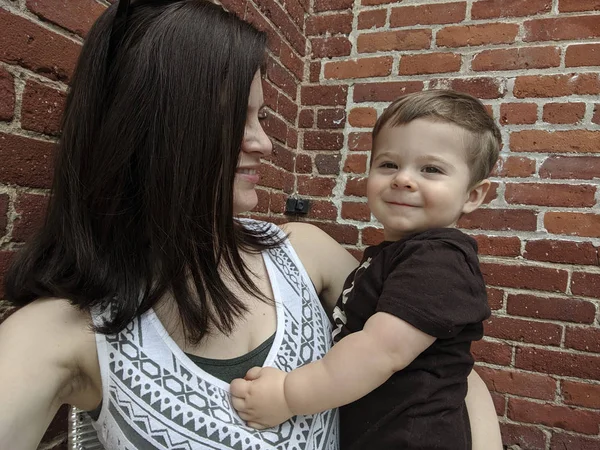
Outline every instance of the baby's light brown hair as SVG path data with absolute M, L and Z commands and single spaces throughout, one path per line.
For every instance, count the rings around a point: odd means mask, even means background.
M 384 126 L 394 127 L 407 124 L 412 121 L 421 118 L 454 124 L 466 130 L 470 138 L 467 142 L 467 161 L 471 174 L 471 186 L 488 177 L 497 161 L 502 144 L 500 131 L 480 100 L 470 95 L 450 90 L 435 89 L 404 95 L 390 104 L 377 121 L 372 132 L 373 144 L 373 151 L 376 147 L 376 138 Z

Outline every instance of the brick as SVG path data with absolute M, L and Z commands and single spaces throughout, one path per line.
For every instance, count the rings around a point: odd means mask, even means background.
M 536 169 L 536 161 L 534 160 L 523 157 L 519 157 L 509 156 L 510 157 L 501 158 L 492 172 L 492 176 L 509 177 L 528 177 L 534 174 Z
M 485 332 L 487 336 L 508 340 L 537 344 L 547 346 L 559 346 L 560 344 L 563 327 L 555 324 L 526 320 L 515 318 L 495 316 L 485 322 Z
M 502 125 L 517 124 L 534 124 L 537 120 L 537 105 L 534 103 L 504 103 L 500 105 L 500 122 Z
M 519 238 L 515 236 L 512 237 L 480 235 L 471 236 L 476 239 L 479 250 L 478 254 L 486 255 L 512 257 L 519 256 L 520 252 L 521 242 Z
M 439 47 L 450 47 L 454 48 L 466 46 L 476 46 L 496 44 L 509 44 L 514 42 L 519 30 L 519 24 L 514 24 L 496 23 L 498 24 L 487 24 L 463 26 L 449 26 L 441 29 L 436 35 L 436 42 Z
M 363 177 L 357 178 L 349 177 L 346 182 L 344 194 L 346 196 L 353 196 L 366 197 L 366 192 L 367 178 Z
M 600 385 L 596 384 L 580 383 L 567 380 L 562 380 L 561 385 L 561 391 L 563 396 L 564 402 L 571 405 L 580 406 L 591 408 L 600 409 Z
M 507 416 L 514 421 L 520 422 L 542 424 L 547 426 L 560 428 L 566 430 L 589 434 L 597 434 L 600 413 L 576 409 L 571 407 L 559 406 L 545 403 L 543 404 L 515 398 L 509 398 Z
M 383 232 L 383 228 L 368 227 L 363 229 L 362 230 L 361 237 L 363 245 L 376 245 L 382 242 L 384 238 Z
M 335 36 L 331 37 L 320 37 L 311 39 L 312 53 L 312 58 L 330 58 L 350 55 L 352 47 L 350 40 L 344 36 Z
M 393 59 L 392 57 L 372 57 L 370 58 L 360 58 L 360 59 L 329 62 L 325 64 L 324 75 L 326 79 L 351 79 L 377 77 L 387 76 L 391 74 Z
M 473 212 L 462 216 L 457 223 L 460 228 L 493 230 L 506 231 L 535 231 L 537 228 L 537 222 L 536 213 L 530 210 L 501 209 L 481 208 Z
M 348 142 L 348 146 L 350 150 L 355 151 L 370 151 L 372 146 L 372 137 L 371 133 L 361 132 L 353 132 L 349 134 Z
M 221 4 L 229 11 L 234 13 L 243 19 L 245 15 L 247 3 L 247 0 L 243 0 L 239 1 L 235 0 L 221 0 Z M 108 0 L 112 3 L 116 2 L 112 0 Z
M 466 2 L 450 3 L 413 6 L 404 6 L 391 9 L 390 24 L 391 27 L 404 27 L 418 25 L 427 25 L 457 23 L 463 21 L 466 16 Z
M 341 217 L 345 219 L 355 220 L 367 222 L 370 221 L 371 215 L 369 207 L 366 203 L 356 202 L 343 202 L 342 204 Z
M 288 132 L 286 142 L 287 146 L 292 149 L 297 149 L 298 145 L 298 131 L 294 128 L 289 127 L 291 128 L 288 128 Z
M 363 11 L 359 13 L 358 18 L 358 29 L 361 30 L 366 29 L 379 28 L 385 26 L 387 17 L 387 10 L 372 10 L 370 11 Z
M 558 156 L 550 156 L 542 164 L 539 170 L 539 174 L 541 178 L 565 179 L 578 179 L 589 180 L 600 177 L 600 160 L 596 157 L 580 157 Z
M 525 42 L 567 40 L 579 40 L 600 37 L 600 28 L 598 25 L 599 16 L 595 15 L 590 16 L 568 17 L 562 17 L 546 19 L 536 19 L 524 22 L 523 25 L 525 34 L 523 39 Z
M 600 356 L 569 353 L 562 350 L 555 350 L 527 347 L 517 347 L 515 367 L 540 373 L 552 374 L 587 379 L 600 380 Z
M 308 173 L 312 173 L 313 165 L 312 159 L 309 155 L 305 154 L 297 154 L 296 159 L 295 172 L 298 173 L 304 174 Z
M 282 190 L 288 194 L 292 192 L 294 184 L 294 175 L 285 170 L 268 164 L 262 164 L 260 170 L 260 186 Z
M 257 0 L 255 2 L 264 16 L 272 22 L 278 30 L 302 57 L 305 55 L 306 39 L 302 33 L 298 29 L 290 17 L 286 12 L 275 0 Z
M 11 121 L 14 115 L 15 101 L 15 96 L 14 79 L 12 75 L 4 69 L 0 68 L 0 120 L 5 121 Z
M 16 64 L 52 79 L 64 81 L 69 79 L 73 71 L 81 48 L 80 44 L 42 27 L 23 17 L 14 15 L 3 9 L 0 9 L 0 60 L 9 64 Z
M 420 30 L 408 30 L 388 31 L 360 34 L 357 39 L 357 49 L 359 53 L 368 53 L 390 51 L 419 50 L 430 48 L 432 35 L 430 30 L 418 29 Z
M 320 154 L 315 157 L 315 165 L 319 174 L 324 175 L 338 175 L 340 171 L 340 160 L 341 158 L 339 154 L 332 155 L 326 154 Z
M 282 40 L 280 36 L 274 28 L 272 24 L 266 20 L 262 13 L 251 3 L 247 3 L 246 13 L 244 19 L 260 30 L 265 32 L 268 38 L 267 43 L 268 48 L 274 57 L 280 55 L 282 44 Z
M 333 220 L 337 219 L 338 212 L 337 208 L 331 201 L 317 200 L 311 200 L 310 205 L 309 211 L 307 217 L 313 219 L 318 219 Z
M 359 154 L 349 154 L 346 158 L 343 170 L 345 173 L 362 174 L 366 173 L 367 169 L 367 155 Z
M 551 0 L 481 0 L 473 3 L 471 11 L 471 18 L 475 20 L 495 18 L 506 17 L 517 17 L 530 16 L 551 11 L 552 4 Z
M 600 125 L 600 105 L 598 104 L 596 104 L 594 110 L 592 119 L 592 123 L 594 123 Z
M 286 0 L 284 4 L 285 9 L 289 14 L 292 19 L 296 24 L 300 31 L 304 29 L 305 16 L 305 11 L 303 7 L 298 0 Z
M 346 101 L 348 86 L 302 86 L 301 91 L 301 104 L 307 106 L 314 105 L 331 106 L 346 105 Z
M 423 82 L 419 81 L 402 81 L 398 82 L 366 83 L 357 83 L 354 87 L 353 101 L 358 103 L 363 102 L 390 102 L 395 100 L 399 97 L 403 95 L 415 92 L 419 92 L 423 90 L 424 86 Z
M 281 119 L 274 115 L 270 114 L 262 123 L 262 126 L 265 132 L 271 137 L 278 140 L 283 143 L 285 143 L 287 138 L 287 126 L 285 122 Z
M 370 107 L 361 107 L 357 108 L 353 108 L 350 112 L 348 119 L 349 125 L 356 127 L 367 127 L 371 128 L 375 125 L 377 118 L 377 109 Z
M 314 110 L 304 109 L 302 111 L 301 109 L 298 119 L 298 126 L 301 128 L 312 128 L 314 124 Z
M 352 30 L 353 15 L 349 12 L 340 13 L 323 15 L 318 15 L 310 16 L 307 20 L 305 29 L 307 35 L 312 36 L 317 35 L 334 34 L 338 33 L 348 35 Z
M 295 77 L 280 64 L 271 58 L 267 62 L 267 78 L 294 100 L 296 99 L 297 93 L 298 82 Z
M 304 131 L 304 150 L 340 150 L 343 146 L 344 137 L 342 133 L 329 131 Z
M 557 67 L 561 64 L 560 57 L 560 49 L 557 47 L 532 47 L 530 48 L 523 48 L 501 49 L 485 50 L 475 55 L 472 61 L 472 69 L 475 71 L 497 71 L 527 69 L 541 69 L 553 67 Z
M 291 124 L 295 123 L 298 113 L 298 105 L 287 97 L 287 96 L 281 93 L 278 97 L 277 107 L 277 111 Z
M 295 153 L 280 145 L 276 143 L 273 143 L 273 152 L 270 160 L 273 164 L 290 172 L 293 172 L 295 163 L 294 162 Z
M 94 22 L 105 10 L 104 6 L 93 0 L 27 0 L 26 5 L 28 9 L 42 19 L 48 21 L 77 34 L 81 36 L 85 36 Z
M 497 415 L 502 417 L 505 416 L 506 412 L 506 400 L 504 395 L 499 394 L 495 392 L 490 392 L 494 406 Z
M 0 238 L 6 234 L 7 218 L 9 202 L 9 197 L 5 194 L 0 194 Z
M 544 226 L 548 232 L 555 234 L 573 235 L 587 237 L 600 237 L 600 215 L 582 213 L 560 212 L 553 212 L 549 211 L 544 214 Z
M 593 323 L 595 316 L 595 307 L 593 303 L 583 300 L 570 298 L 548 297 L 544 297 L 535 295 L 519 294 L 509 294 L 507 301 L 507 313 L 512 315 L 530 317 L 541 319 L 557 320 L 569 322 L 582 323 Z
M 45 134 L 54 135 L 58 135 L 60 132 L 62 114 L 66 100 L 66 93 L 44 85 L 34 80 L 29 80 L 23 93 L 22 106 L 22 115 L 21 120 L 22 128 Z
M 269 107 L 273 111 L 277 111 L 278 100 L 279 96 L 279 91 L 272 85 L 274 84 L 264 78 L 262 83 L 265 105 Z
M 502 441 L 508 448 L 512 448 L 514 446 L 519 449 L 536 450 L 546 450 L 546 437 L 542 430 L 536 427 L 510 423 L 500 423 L 502 439 Z
M 460 92 L 469 94 L 483 100 L 486 99 L 496 99 L 503 96 L 502 88 L 498 79 L 486 77 L 480 77 L 482 78 L 456 79 L 451 81 L 451 88 Z
M 600 131 L 582 130 L 554 131 L 532 130 L 517 131 L 510 134 L 510 147 L 512 151 L 519 152 L 539 152 L 578 153 L 600 153 L 600 148 L 597 144 L 600 140 Z
M 43 226 L 48 199 L 50 198 L 44 195 L 28 194 L 20 194 L 15 204 L 15 209 L 19 217 L 15 219 L 12 237 L 14 241 L 26 241 L 38 230 Z
M 399 0 L 360 0 L 362 5 L 368 6 L 373 5 L 379 5 L 393 3 L 397 2 Z
M 55 144 L 50 142 L 32 139 L 25 137 L 0 133 L 0 167 L 0 183 L 15 184 L 22 186 L 37 188 L 49 188 L 52 182 L 53 162 L 53 155 Z
M 313 7 L 315 12 L 318 12 L 334 10 L 343 10 L 352 9 L 355 0 L 316 0 Z
M 319 109 L 317 113 L 317 124 L 318 128 L 325 129 L 340 129 L 345 127 L 346 121 L 346 110 L 342 108 L 337 108 L 333 109 L 327 108 L 329 109 Z
M 546 206 L 567 207 L 590 207 L 596 204 L 595 196 L 596 190 L 596 186 L 585 185 L 551 184 L 529 183 L 507 183 L 505 190 L 505 198 L 508 204 L 520 204 Z
M 258 200 L 257 206 L 253 210 L 253 212 L 258 213 L 268 213 L 270 208 L 270 195 L 269 191 L 262 189 L 256 188 L 256 192 Z
M 525 249 L 524 258 L 532 260 L 583 265 L 599 265 L 597 248 L 589 242 L 576 242 L 552 240 L 541 239 L 527 242 Z
M 587 352 L 600 353 L 600 329 L 596 329 L 577 327 L 567 327 L 565 338 L 565 347 Z
M 548 375 L 542 375 L 510 370 L 502 370 L 485 367 L 478 367 L 477 372 L 485 382 L 489 390 L 501 393 L 506 393 L 519 396 L 547 400 L 553 400 L 556 392 L 556 380 Z
M 568 12 L 591 11 L 600 11 L 600 0 L 560 0 L 558 7 L 560 12 Z
M 457 72 L 461 69 L 462 59 L 459 54 L 449 53 L 429 53 L 427 54 L 405 55 L 401 57 L 399 68 L 399 75 L 414 75 L 438 73 Z
M 357 243 L 358 239 L 358 231 L 355 227 L 348 225 L 337 224 L 333 223 L 315 222 L 309 222 L 320 228 L 328 234 L 340 244 L 347 244 L 352 245 Z
M 304 74 L 304 62 L 295 52 L 290 46 L 283 42 L 282 43 L 280 53 L 280 59 L 283 65 L 289 70 L 293 73 L 298 81 L 302 81 Z
M 332 195 L 333 189 L 336 184 L 336 179 L 330 178 L 319 177 L 299 175 L 297 178 L 298 184 L 298 193 L 301 195 L 312 195 L 324 197 L 328 197 Z
M 485 339 L 478 341 L 472 343 L 471 350 L 475 360 L 478 362 L 494 364 L 507 366 L 511 363 L 512 355 L 512 346 L 503 342 L 493 342 Z
M 545 291 L 566 293 L 568 274 L 566 270 L 528 265 L 515 264 L 513 265 L 481 262 L 481 270 L 485 280 L 488 285 L 493 286 L 510 287 L 518 289 L 531 289 Z
M 600 444 L 598 437 L 589 437 L 560 433 L 553 431 L 550 444 L 550 450 L 597 450 Z
M 597 66 L 600 66 L 600 44 L 584 44 L 580 45 L 571 45 L 567 47 L 565 58 L 565 67 Z
M 532 75 L 516 76 L 513 92 L 516 98 L 526 98 L 531 97 L 536 98 L 569 96 L 574 95 L 595 95 L 600 94 L 600 74 L 594 73 L 586 73 L 582 74 L 539 75 Z
M 486 287 L 489 307 L 493 310 L 500 310 L 503 306 L 504 295 L 504 291 L 496 288 L 488 287 L 487 289 Z
M 546 122 L 556 124 L 574 124 L 579 122 L 584 118 L 586 106 L 585 103 L 550 103 L 543 106 L 543 120 Z

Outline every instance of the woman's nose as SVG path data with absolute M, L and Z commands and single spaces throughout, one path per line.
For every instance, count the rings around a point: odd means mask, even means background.
M 264 130 L 261 124 L 258 123 L 249 129 L 247 126 L 244 135 L 244 139 L 242 145 L 242 150 L 248 153 L 260 153 L 261 157 L 266 157 L 271 155 L 273 147 L 271 140 Z

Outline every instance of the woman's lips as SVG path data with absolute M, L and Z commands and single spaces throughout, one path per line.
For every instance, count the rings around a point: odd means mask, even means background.
M 236 177 L 240 179 L 248 182 L 254 184 L 258 184 L 258 183 L 260 179 L 260 175 L 258 174 L 256 169 L 247 169 L 239 168 L 236 172 Z

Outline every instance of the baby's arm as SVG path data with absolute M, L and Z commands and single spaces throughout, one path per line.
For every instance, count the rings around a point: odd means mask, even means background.
M 388 313 L 380 312 L 372 316 L 366 323 L 363 330 L 349 335 L 336 344 L 323 358 L 286 374 L 273 368 L 251 369 L 246 380 L 234 380 L 231 385 L 233 405 L 248 424 L 257 428 L 263 428 L 277 425 L 295 415 L 313 414 L 347 404 L 362 397 L 381 385 L 396 372 L 403 369 L 434 342 L 435 338 L 426 334 L 404 321 Z

